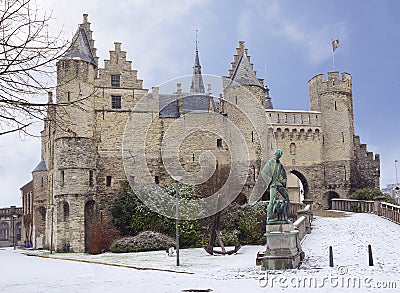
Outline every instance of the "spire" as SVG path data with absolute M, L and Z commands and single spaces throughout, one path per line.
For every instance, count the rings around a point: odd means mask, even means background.
M 96 66 L 97 66 L 96 58 L 95 54 L 95 50 L 93 47 L 93 41 L 91 38 L 90 23 L 87 22 L 87 14 L 84 14 L 84 23 L 80 25 L 72 40 L 71 45 L 65 53 L 62 59 L 67 59 L 82 60 L 91 63 Z
M 193 68 L 192 81 L 190 89 L 190 93 L 205 93 L 205 91 L 201 72 L 201 68 L 199 60 L 197 34 L 198 30 L 196 30 L 196 47 L 195 60 Z

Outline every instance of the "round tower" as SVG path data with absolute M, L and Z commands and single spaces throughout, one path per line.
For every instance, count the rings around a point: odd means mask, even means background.
M 325 208 L 329 208 L 331 203 L 331 199 L 339 197 L 344 198 L 348 197 L 351 192 L 352 181 L 354 180 L 355 172 L 354 124 L 354 120 L 352 94 L 352 79 L 350 74 L 346 73 L 339 74 L 339 72 L 328 72 L 328 79 L 324 81 L 324 76 L 321 74 L 314 77 L 308 82 L 310 97 L 310 110 L 321 112 L 320 118 L 322 139 L 322 149 L 321 174 L 323 178 L 321 193 Z
M 343 72 L 340 77 L 339 72 L 328 72 L 328 79 L 324 81 L 324 76 L 321 74 L 314 77 L 308 82 L 310 97 L 310 111 L 321 111 L 321 123 L 323 135 L 323 155 L 325 161 L 349 160 L 354 159 L 354 119 L 352 93 L 352 79 L 350 74 Z
M 86 207 L 88 203 L 93 207 L 95 188 L 95 174 L 97 158 L 97 146 L 95 136 L 95 111 L 94 107 L 95 93 L 95 79 L 97 75 L 97 59 L 95 55 L 94 42 L 91 36 L 90 25 L 87 21 L 87 15 L 84 15 L 84 22 L 79 27 L 71 43 L 70 47 L 61 60 L 57 62 L 57 102 L 56 131 L 54 140 L 54 158 L 53 189 L 55 216 L 55 250 L 60 251 L 76 251 L 81 252 L 85 250 L 85 242 L 87 231 Z M 91 217 L 93 217 L 93 211 L 90 211 Z

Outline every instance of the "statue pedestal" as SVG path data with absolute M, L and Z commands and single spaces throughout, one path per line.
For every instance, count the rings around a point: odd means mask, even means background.
M 269 270 L 292 269 L 297 268 L 304 258 L 304 253 L 301 248 L 299 237 L 299 231 L 294 228 L 293 224 L 266 224 L 266 233 L 267 243 L 265 252 L 259 252 L 257 255 L 256 264 L 261 266 L 261 270 Z

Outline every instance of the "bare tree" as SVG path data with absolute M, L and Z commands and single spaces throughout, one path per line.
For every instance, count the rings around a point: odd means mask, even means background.
M 55 62 L 65 51 L 67 43 L 61 40 L 60 35 L 50 36 L 49 31 L 49 25 L 50 15 L 41 12 L 33 0 L 0 0 L 0 135 L 17 131 L 27 132 L 27 127 L 31 125 L 35 120 L 44 118 L 47 103 L 42 100 L 51 89 L 55 71 Z

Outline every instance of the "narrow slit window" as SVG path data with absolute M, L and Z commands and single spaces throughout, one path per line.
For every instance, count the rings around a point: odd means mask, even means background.
M 160 183 L 160 179 L 159 176 L 155 176 L 155 183 L 158 185 Z
M 222 139 L 218 138 L 217 141 L 217 147 L 222 148 Z
M 112 180 L 112 176 L 106 176 L 106 186 L 109 187 L 111 186 Z
M 93 170 L 89 170 L 89 186 L 92 187 L 94 182 L 94 178 L 92 177 L 94 177 Z
M 63 186 L 65 181 L 65 174 L 64 170 L 61 170 L 60 177 L 61 186 Z

